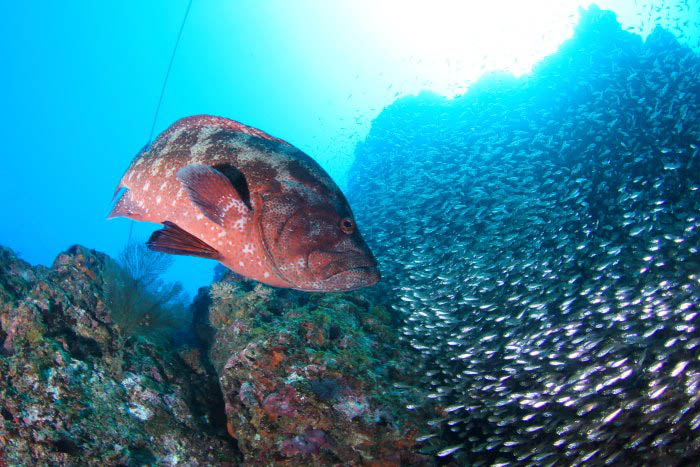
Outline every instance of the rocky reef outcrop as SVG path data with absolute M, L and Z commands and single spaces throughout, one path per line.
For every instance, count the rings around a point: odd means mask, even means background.
M 342 294 L 311 294 L 270 288 L 260 284 L 224 281 L 212 284 L 208 319 L 215 333 L 209 355 L 219 376 L 225 402 L 228 432 L 238 441 L 247 461 L 257 465 L 423 465 L 430 460 L 413 452 L 420 414 L 405 410 L 421 396 L 413 389 L 407 368 L 411 366 L 409 357 L 397 340 L 396 326 L 386 309 L 372 304 L 361 291 Z
M 76 246 L 59 255 L 51 267 L 31 266 L 8 249 L 0 248 L 0 466 L 33 463 L 56 465 L 314 465 L 427 465 L 430 461 L 413 450 L 423 412 L 409 409 L 420 397 L 412 385 L 410 353 L 402 353 L 392 316 L 361 292 L 342 294 L 310 294 L 267 287 L 229 277 L 201 290 L 190 308 L 195 317 L 188 346 L 131 334 L 121 328 L 105 290 L 113 260 L 99 252 Z
M 219 394 L 216 379 L 203 368 L 198 350 L 186 347 L 175 350 L 164 349 L 142 339 L 122 336 L 105 304 L 103 272 L 109 257 L 76 245 L 58 256 L 51 268 L 31 266 L 6 249 L 0 247 L 0 465 L 23 465 L 29 463 L 56 465 L 173 465 L 187 461 L 190 465 L 237 465 L 240 458 L 235 442 L 225 433 L 220 412 L 222 402 L 211 394 Z

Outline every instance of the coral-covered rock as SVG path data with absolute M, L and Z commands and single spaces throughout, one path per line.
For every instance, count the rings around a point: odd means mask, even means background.
M 0 466 L 33 463 L 55 465 L 173 465 L 181 463 L 227 465 L 238 464 L 239 451 L 224 431 L 223 406 L 216 381 L 202 363 L 198 349 L 187 348 L 169 351 L 139 338 L 123 336 L 112 322 L 104 293 L 104 269 L 109 257 L 76 245 L 58 256 L 51 268 L 32 267 L 5 248 L 0 248 Z
M 211 361 L 219 375 L 225 402 L 228 432 L 236 439 L 249 465 L 427 465 L 432 461 L 414 452 L 414 441 L 417 435 L 418 418 L 426 415 L 406 410 L 406 406 L 421 398 L 408 381 L 400 381 L 409 362 L 383 308 L 372 307 L 361 291 L 343 294 L 309 294 L 247 283 L 222 281 L 212 284 L 209 321 L 215 332 L 210 350 Z
M 203 289 L 193 303 L 193 333 L 208 342 L 208 349 L 187 347 L 171 350 L 124 332 L 114 317 L 104 289 L 111 259 L 105 255 L 77 246 L 58 256 L 52 268 L 32 267 L 0 247 L 0 465 L 33 462 L 62 465 L 172 465 L 176 464 L 237 465 L 244 458 L 250 465 L 419 465 L 431 462 L 414 451 L 418 419 L 428 414 L 405 410 L 407 405 L 419 405 L 420 395 L 411 385 L 409 354 L 403 354 L 389 315 L 383 308 L 372 306 L 363 291 L 344 294 L 310 294 L 272 288 L 244 281 L 215 283 L 208 294 Z

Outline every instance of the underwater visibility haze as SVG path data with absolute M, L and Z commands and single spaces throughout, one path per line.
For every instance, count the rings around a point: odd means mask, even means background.
M 700 462 L 700 9 L 699 1 L 427 2 L 213 2 L 185 1 L 11 3 L 0 20 L 3 105 L 2 199 L 5 218 L 0 236 L 0 466 L 25 464 L 208 465 L 693 465 Z

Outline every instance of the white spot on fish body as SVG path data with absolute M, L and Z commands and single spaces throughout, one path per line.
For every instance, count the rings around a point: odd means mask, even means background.
M 156 204 L 160 204 L 161 200 L 161 196 L 159 195 L 157 196 L 156 197 Z
M 244 203 L 240 201 L 235 199 L 231 199 L 229 203 L 225 206 L 222 209 L 222 215 L 224 215 L 233 207 L 235 207 L 237 212 L 240 214 L 244 214 L 246 210 Z
M 144 192 L 147 192 L 149 189 L 150 185 L 150 181 L 147 181 L 144 186 L 143 189 Z
M 163 160 L 161 159 L 155 159 L 153 162 L 151 170 L 151 175 L 155 176 L 156 174 L 157 176 L 161 163 L 162 165 Z
M 195 215 L 196 219 L 197 220 L 201 220 L 203 218 L 203 214 L 199 213 Z
M 236 229 L 242 231 L 244 230 L 247 222 L 247 218 L 243 217 L 236 220 L 231 228 Z

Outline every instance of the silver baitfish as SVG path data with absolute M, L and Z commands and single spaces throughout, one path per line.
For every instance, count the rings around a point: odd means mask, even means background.
M 409 97 L 384 110 L 357 151 L 348 194 L 384 271 L 386 299 L 401 319 L 405 344 L 423 357 L 424 404 L 441 413 L 426 424 L 430 434 L 419 438 L 424 452 L 460 463 L 476 465 L 566 465 L 677 464 L 700 456 L 700 106 L 700 58 L 666 31 L 657 30 L 645 41 L 622 30 L 613 15 L 593 7 L 584 14 L 574 37 L 526 80 L 484 80 L 462 97 L 449 101 L 429 96 Z

